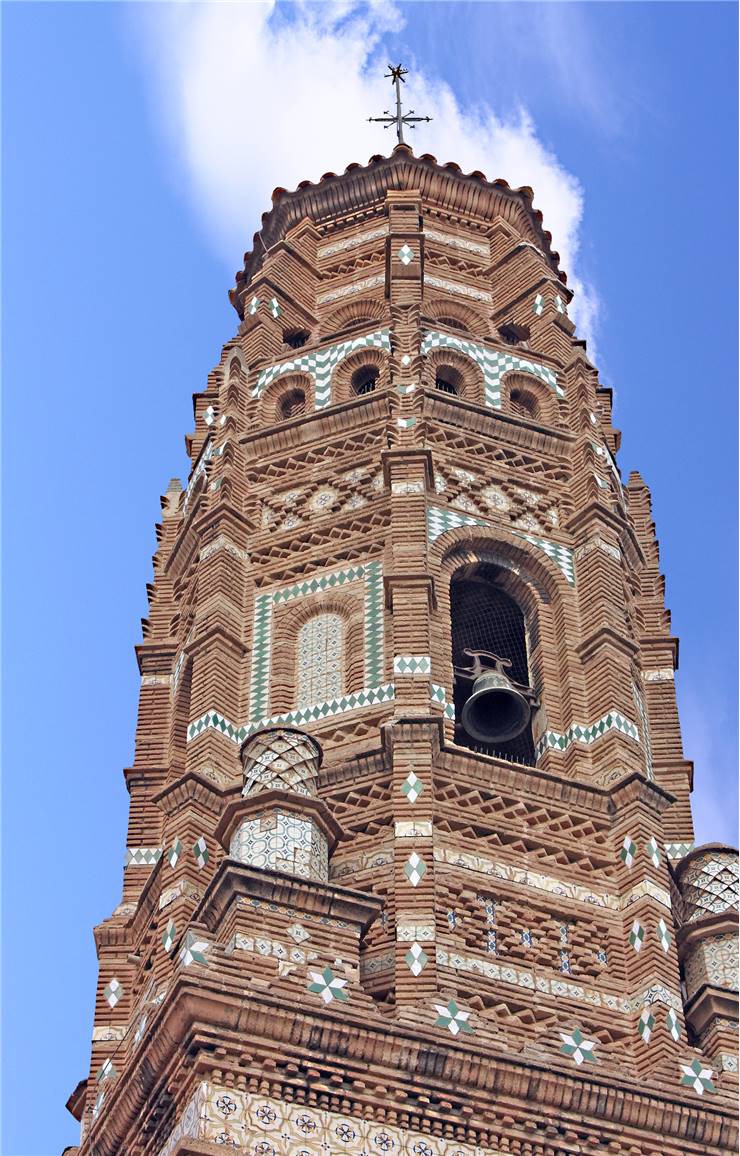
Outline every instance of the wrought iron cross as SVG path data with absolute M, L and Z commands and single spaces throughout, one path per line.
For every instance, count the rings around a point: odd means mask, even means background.
M 395 66 L 389 65 L 389 73 L 385 74 L 385 78 L 390 78 L 395 86 L 396 100 L 396 110 L 395 115 L 391 115 L 388 110 L 384 110 L 384 117 L 368 118 L 369 122 L 383 123 L 385 128 L 395 125 L 398 139 L 398 143 L 404 143 L 403 130 L 404 124 L 414 129 L 417 122 L 430 122 L 432 118 L 413 115 L 414 111 L 412 108 L 407 114 L 402 111 L 400 83 L 405 83 L 404 77 L 409 72 L 400 65 Z

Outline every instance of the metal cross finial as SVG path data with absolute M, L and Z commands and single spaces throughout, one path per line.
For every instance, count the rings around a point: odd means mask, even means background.
M 390 78 L 395 86 L 396 98 L 396 114 L 391 116 L 388 110 L 384 110 L 384 117 L 368 118 L 369 122 L 383 123 L 386 128 L 395 125 L 398 139 L 398 143 L 404 143 L 403 126 L 407 125 L 414 129 L 417 122 L 430 122 L 432 118 L 427 116 L 423 117 L 413 115 L 414 111 L 412 108 L 406 115 L 402 112 L 400 84 L 405 82 L 404 77 L 409 72 L 400 65 L 395 66 L 389 65 L 389 73 L 385 74 L 385 78 Z

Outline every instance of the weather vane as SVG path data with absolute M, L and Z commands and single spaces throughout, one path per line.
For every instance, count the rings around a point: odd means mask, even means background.
M 369 122 L 383 123 L 386 128 L 395 125 L 398 139 L 398 143 L 404 143 L 403 130 L 404 124 L 414 128 L 418 122 L 430 122 L 432 117 L 413 116 L 414 110 L 410 108 L 409 113 L 404 114 L 402 110 L 400 84 L 405 82 L 404 77 L 409 72 L 400 65 L 394 66 L 389 64 L 389 73 L 385 74 L 385 78 L 390 78 L 395 86 L 396 100 L 396 110 L 395 115 L 391 115 L 388 110 L 384 110 L 384 117 L 368 117 Z

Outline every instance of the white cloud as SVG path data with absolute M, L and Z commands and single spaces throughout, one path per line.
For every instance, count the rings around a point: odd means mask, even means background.
M 179 163 L 178 182 L 185 176 L 191 200 L 219 254 L 235 269 L 244 248 L 251 248 L 252 235 L 276 185 L 292 188 L 305 179 L 315 181 L 326 171 L 341 172 L 350 161 L 364 163 L 374 153 L 389 153 L 396 141 L 391 131 L 366 121 L 391 106 L 393 88 L 383 76 L 387 59 L 396 55 L 393 34 L 402 30 L 403 18 L 393 3 L 347 1 L 339 4 L 187 3 L 135 6 L 134 17 L 145 34 L 141 37 L 157 89 L 168 143 Z M 576 296 L 571 312 L 582 335 L 593 341 L 598 299 L 578 273 L 579 230 L 583 211 L 583 190 L 541 140 L 525 108 L 504 120 L 488 107 L 463 108 L 447 82 L 415 69 L 404 92 L 411 105 L 434 119 L 408 136 L 417 153 L 432 152 L 440 161 L 455 160 L 465 172 L 479 168 L 491 179 L 503 176 L 512 186 L 530 185 Z M 423 7 L 407 9 L 409 21 L 423 18 Z

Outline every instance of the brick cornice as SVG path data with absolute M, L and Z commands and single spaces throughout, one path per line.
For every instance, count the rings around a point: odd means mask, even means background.
M 234 794 L 238 794 L 241 788 L 240 781 L 226 787 L 220 786 L 197 770 L 190 770 L 153 796 L 153 801 L 169 816 L 184 808 L 197 804 L 212 815 L 220 815 L 224 806 L 224 801 Z
M 316 915 L 342 919 L 355 923 L 363 930 L 376 918 L 383 906 L 383 900 L 371 894 L 263 868 L 254 868 L 227 858 L 222 861 L 210 882 L 203 898 L 193 914 L 193 921 L 201 924 L 213 931 L 219 926 L 228 908 L 241 897 L 257 898 L 306 911 Z
M 641 1077 L 630 1079 L 613 1070 L 572 1073 L 558 1057 L 501 1055 L 475 1041 L 457 1040 L 435 1049 L 433 1075 L 425 1059 L 430 1053 L 430 1040 L 404 1023 L 378 1015 L 378 1023 L 369 1020 L 365 1009 L 359 1014 L 343 1003 L 339 1012 L 324 1008 L 321 1018 L 266 991 L 252 992 L 245 1002 L 243 986 L 221 979 L 218 990 L 208 988 L 207 977 L 178 974 L 148 1033 L 147 1046 L 133 1057 L 126 1076 L 113 1087 L 105 1119 L 90 1127 L 88 1150 L 98 1156 L 115 1156 L 155 1090 L 157 1072 L 171 1070 L 178 1056 L 183 1063 L 199 1036 L 217 1045 L 223 1054 L 219 1068 L 232 1051 L 234 1059 L 272 1055 L 279 1062 L 288 1051 L 294 1063 L 313 1058 L 316 1066 L 351 1067 L 389 1072 L 384 1106 L 404 1107 L 410 1084 L 422 1080 L 428 1092 L 446 1100 L 452 1088 L 470 1107 L 471 1126 L 491 1115 L 491 1105 L 537 1103 L 538 1117 L 569 1118 L 581 1129 L 584 1118 L 602 1121 L 619 1130 L 633 1128 L 644 1138 L 646 1119 L 654 1120 L 653 1135 L 662 1142 L 686 1141 L 697 1154 L 712 1145 L 733 1145 L 736 1138 L 734 1101 L 717 1097 L 700 1105 L 676 1094 L 675 1085 L 653 1080 L 649 1089 Z M 274 1063 L 265 1065 L 279 1079 Z M 357 1096 L 347 1089 L 343 1094 L 351 1100 Z

